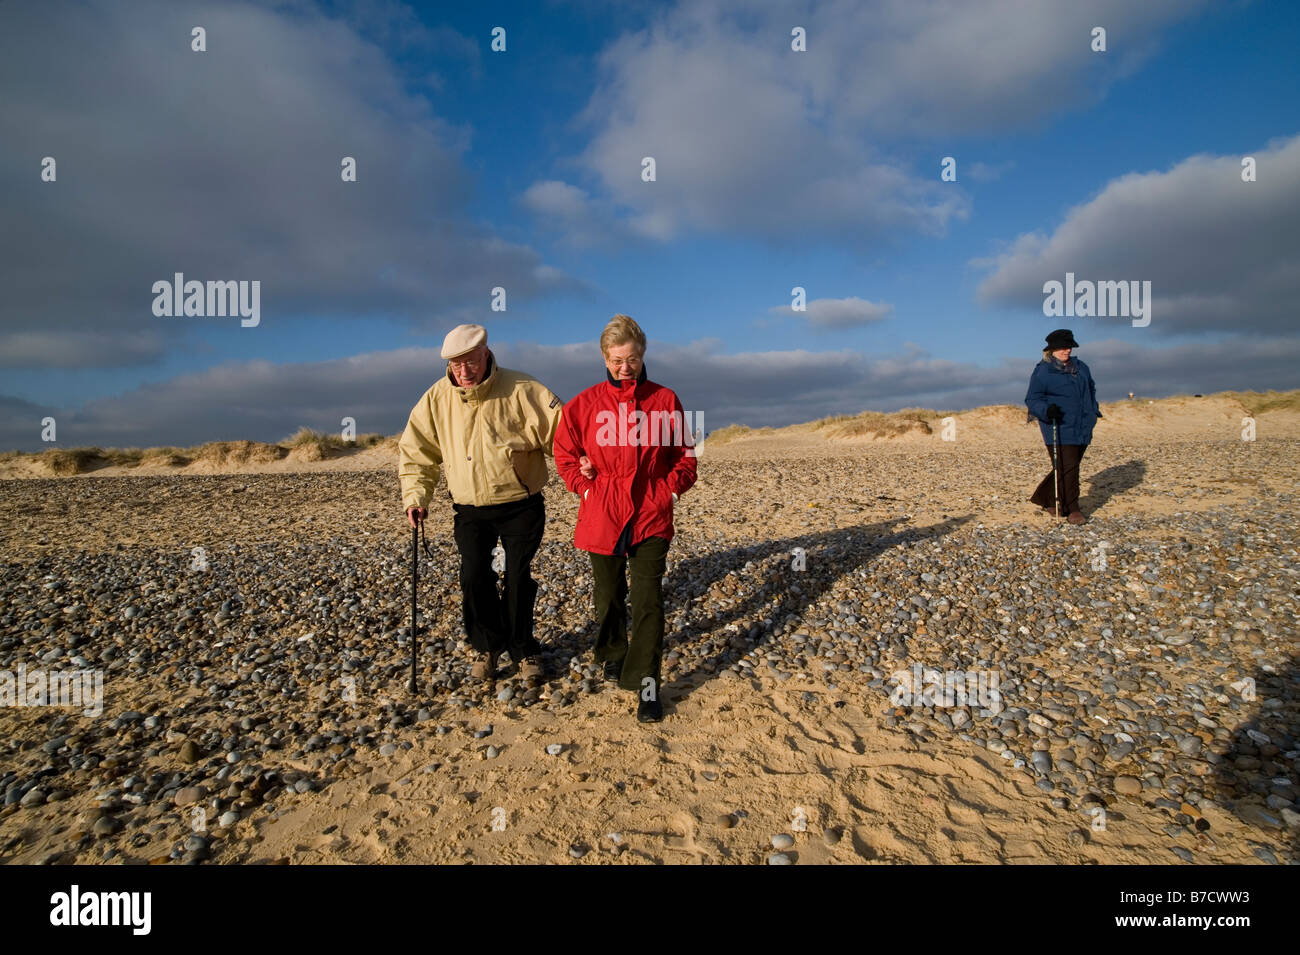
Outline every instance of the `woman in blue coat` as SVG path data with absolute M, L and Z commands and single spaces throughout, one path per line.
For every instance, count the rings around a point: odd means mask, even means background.
M 1030 499 L 1048 514 L 1067 515 L 1070 524 L 1084 524 L 1086 519 L 1079 509 L 1079 472 L 1081 459 L 1092 438 L 1094 424 L 1101 416 L 1094 383 L 1087 365 L 1071 355 L 1071 349 L 1079 347 L 1069 329 L 1057 329 L 1047 336 L 1042 360 L 1034 368 L 1025 399 L 1030 415 L 1038 420 L 1049 455 L 1053 454 L 1052 421 L 1058 422 L 1061 459 L 1056 465 L 1060 472 L 1060 510 L 1056 510 L 1057 498 L 1055 470 L 1044 478 Z

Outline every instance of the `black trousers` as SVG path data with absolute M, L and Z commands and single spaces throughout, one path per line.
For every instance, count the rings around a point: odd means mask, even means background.
M 625 556 L 590 555 L 594 581 L 595 615 L 600 629 L 593 649 L 596 661 L 623 660 L 620 688 L 641 692 L 647 689 L 642 680 L 652 679 L 653 696 L 643 698 L 657 700 L 661 681 L 661 665 L 665 627 L 662 585 L 669 542 L 662 537 L 651 537 L 628 549 Z M 629 590 L 628 575 L 631 579 L 630 595 L 632 631 L 629 644 L 627 621 Z
M 539 653 L 541 647 L 533 635 L 534 613 L 537 585 L 531 574 L 530 564 L 540 546 L 545 524 L 543 496 L 539 493 L 516 502 L 497 505 L 478 506 L 454 504 L 454 537 L 461 556 L 460 581 L 462 590 L 464 628 L 471 646 L 477 651 L 499 653 L 507 650 L 515 663 Z M 504 549 L 505 561 L 504 588 L 498 593 L 497 574 L 492 567 L 494 549 L 499 539 Z
M 1061 444 L 1060 448 L 1061 456 L 1060 468 L 1061 498 L 1062 508 L 1060 513 L 1065 516 L 1079 510 L 1080 484 L 1080 463 L 1088 445 L 1069 445 Z M 1055 486 L 1054 473 L 1049 473 L 1038 486 L 1030 500 L 1034 504 L 1051 509 L 1055 509 L 1057 492 Z M 1046 449 L 1050 459 L 1054 449 L 1049 445 Z

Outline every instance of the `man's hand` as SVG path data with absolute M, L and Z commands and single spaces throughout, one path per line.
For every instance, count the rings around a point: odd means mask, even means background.
M 596 470 L 588 457 L 584 455 L 580 457 L 579 461 L 580 467 L 580 472 L 585 479 L 593 480 L 596 474 Z
M 428 514 L 426 508 L 420 507 L 407 508 L 407 512 L 408 521 L 411 527 L 416 527 L 417 523 L 422 523 Z
M 1062 421 L 1064 417 L 1062 409 L 1056 404 L 1050 404 L 1046 410 L 1046 414 L 1048 422 L 1058 422 Z

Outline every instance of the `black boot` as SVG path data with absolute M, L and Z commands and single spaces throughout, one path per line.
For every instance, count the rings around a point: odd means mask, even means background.
M 605 660 L 603 666 L 603 672 L 605 681 L 617 684 L 621 676 L 623 664 L 623 659 L 617 660 Z
M 637 711 L 637 718 L 639 722 L 646 723 L 654 723 L 661 722 L 663 718 L 663 710 L 661 702 L 657 698 L 650 700 L 642 699 L 639 703 Z

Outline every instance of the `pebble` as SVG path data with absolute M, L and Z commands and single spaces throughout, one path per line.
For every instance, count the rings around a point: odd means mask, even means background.
M 1119 776 L 1115 778 L 1114 785 L 1115 792 L 1122 795 L 1134 796 L 1139 794 L 1142 790 L 1142 785 L 1141 780 L 1131 776 Z
M 202 801 L 206 794 L 205 788 L 200 787 L 183 787 L 175 792 L 173 799 L 173 804 L 178 807 L 182 807 L 197 803 Z
M 792 865 L 793 861 L 790 856 L 784 853 L 775 853 L 768 856 L 766 861 L 768 865 Z
M 229 810 L 221 814 L 218 821 L 218 825 L 223 828 L 227 828 L 238 823 L 241 817 L 239 812 L 233 810 Z
M 665 593 L 671 638 L 663 660 L 668 681 L 687 674 L 745 675 L 728 694 L 787 675 L 799 706 L 815 715 L 842 698 L 886 701 L 915 663 L 941 673 L 997 673 L 999 698 L 940 707 L 900 706 L 889 717 L 924 751 L 961 743 L 1000 755 L 994 771 L 1015 775 L 1032 768 L 1044 802 L 1097 792 L 1173 801 L 1199 832 L 1210 800 L 1271 832 L 1300 823 L 1296 690 L 1285 654 L 1294 637 L 1295 493 L 1264 485 L 1249 499 L 1229 498 L 1222 475 L 1296 472 L 1296 443 L 1258 442 L 1245 465 L 1239 441 L 1163 445 L 1147 459 L 1147 483 L 1187 499 L 1177 518 L 1108 508 L 1102 512 L 1110 567 L 1099 572 L 1086 564 L 1097 530 L 1047 523 L 1027 505 L 1024 520 L 982 528 L 978 509 L 955 492 L 972 472 L 987 480 L 1023 484 L 1023 457 L 973 445 L 958 456 L 911 450 L 868 457 L 833 448 L 817 455 L 819 512 L 771 509 L 789 475 L 770 460 L 722 460 L 712 481 L 768 490 L 732 498 L 707 529 L 684 521 L 676 538 Z M 6 482 L 6 506 L 20 518 L 0 524 L 8 562 L 0 587 L 0 670 L 71 648 L 105 674 L 105 685 L 140 687 L 149 711 L 33 729 L 24 749 L 0 750 L 7 807 L 40 792 L 99 793 L 135 774 L 142 785 L 115 793 L 130 838 L 168 809 L 169 795 L 204 781 L 206 754 L 224 756 L 216 781 L 247 788 L 242 771 L 314 765 L 322 781 L 363 768 L 383 742 L 432 717 L 482 738 L 495 696 L 477 690 L 456 602 L 427 601 L 421 679 L 431 696 L 409 711 L 395 626 L 409 610 L 409 556 L 395 550 L 379 514 L 340 534 L 326 521 L 316 534 L 288 534 L 270 525 L 284 499 L 375 501 L 392 492 L 387 472 L 265 476 L 115 477 L 59 484 L 67 507 L 87 516 L 81 548 L 50 548 L 55 517 L 44 514 L 47 482 Z M 578 679 L 554 681 L 533 698 L 516 687 L 510 704 L 564 714 L 591 676 L 590 636 L 568 622 L 590 620 L 591 578 L 585 556 L 560 537 L 542 542 L 538 621 L 554 624 L 543 639 L 559 673 L 576 657 Z M 805 570 L 787 587 L 789 555 L 768 541 L 822 533 L 826 518 L 842 528 L 819 537 Z M 144 498 L 168 501 L 159 521 L 137 521 L 134 545 L 115 545 L 125 508 Z M 179 527 L 203 526 L 209 569 L 191 572 L 189 550 L 176 551 Z M 883 479 L 916 490 L 906 504 L 863 496 L 861 488 Z M 1137 448 L 1099 445 L 1091 474 L 1125 466 Z M 456 592 L 456 565 L 421 568 L 429 593 Z M 175 773 L 155 781 L 146 761 L 173 745 Z M 204 516 L 233 487 L 247 487 L 217 522 Z M 975 518 L 929 532 L 939 508 Z M 355 702 L 339 693 L 340 670 L 358 676 Z M 577 504 L 560 495 L 556 519 L 570 518 Z M 1235 686 L 1246 677 L 1258 683 L 1254 700 Z M 81 740 L 44 750 L 75 727 Z M 319 728 L 370 725 L 365 733 Z
M 1253 803 L 1242 803 L 1237 806 L 1237 812 L 1240 818 L 1248 824 L 1265 828 L 1280 829 L 1284 826 L 1280 814 L 1275 814 L 1265 808 Z
M 1187 849 L 1182 847 L 1175 846 L 1170 848 L 1170 851 L 1182 861 L 1190 863 L 1194 862 L 1194 858 L 1191 852 Z
M 494 759 L 499 755 L 499 751 L 497 747 L 489 744 L 485 751 L 485 755 L 487 759 Z
M 552 756 L 559 756 L 563 751 L 563 745 L 556 743 L 546 745 L 546 752 Z
M 793 847 L 795 843 L 794 837 L 790 834 L 782 833 L 772 836 L 771 841 L 772 847 L 778 850 L 785 850 Z
M 1266 846 L 1256 846 L 1252 852 L 1256 857 L 1269 864 L 1278 864 L 1278 860 L 1275 853 Z

